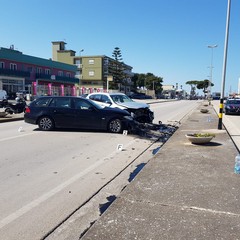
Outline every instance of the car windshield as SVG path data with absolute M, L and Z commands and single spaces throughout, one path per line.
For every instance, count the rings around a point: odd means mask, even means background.
M 119 95 L 115 94 L 117 95 L 111 95 L 112 100 L 116 103 L 120 103 L 133 102 L 133 100 L 126 95 Z
M 227 104 L 239 104 L 240 106 L 240 100 L 229 100 L 228 99 Z

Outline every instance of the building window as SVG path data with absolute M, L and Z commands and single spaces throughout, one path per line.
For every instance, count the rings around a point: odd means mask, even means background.
M 89 76 L 94 76 L 95 72 L 92 70 L 89 71 Z
M 58 76 L 63 76 L 63 71 L 58 71 Z
M 37 67 L 37 73 L 40 74 L 42 73 L 42 68 Z
M 45 69 L 45 73 L 46 75 L 50 75 L 50 69 Z
M 32 71 L 33 73 L 33 68 L 31 67 L 27 67 L 27 71 L 31 73 Z
M 5 63 L 4 62 L 0 62 L 0 68 L 5 68 Z
M 66 77 L 71 78 L 71 73 L 67 72 L 66 75 Z
M 17 65 L 14 63 L 10 63 L 10 69 L 13 70 L 17 70 Z
M 89 59 L 89 64 L 94 64 L 94 59 Z

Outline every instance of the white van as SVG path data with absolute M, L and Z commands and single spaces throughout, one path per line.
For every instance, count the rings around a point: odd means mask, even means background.
M 7 98 L 7 92 L 4 90 L 0 90 L 0 100 L 8 99 Z

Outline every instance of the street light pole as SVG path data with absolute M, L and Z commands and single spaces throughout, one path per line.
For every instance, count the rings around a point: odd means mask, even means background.
M 230 16 L 231 4 L 231 0 L 228 0 L 227 14 L 226 25 L 225 39 L 224 54 L 223 64 L 222 77 L 221 95 L 220 99 L 220 103 L 219 116 L 218 129 L 221 130 L 222 128 L 222 124 L 223 108 L 223 104 L 224 96 L 225 86 L 226 70 L 227 58 L 228 44 L 229 28 Z
M 85 50 L 83 49 L 82 48 L 79 52 L 79 56 L 81 57 L 81 53 Z
M 213 49 L 217 47 L 219 45 L 208 45 L 208 48 L 211 48 L 211 58 L 210 73 L 210 78 L 208 84 L 208 100 L 210 100 L 211 96 L 211 89 L 213 70 Z
M 85 49 L 81 49 L 79 52 L 79 83 L 80 85 L 80 81 L 82 80 L 82 67 L 81 54 L 84 50 Z

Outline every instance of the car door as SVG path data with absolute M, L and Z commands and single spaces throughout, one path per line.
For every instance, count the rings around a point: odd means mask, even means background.
M 71 98 L 67 97 L 54 97 L 49 105 L 49 107 L 51 110 L 51 114 L 54 120 L 56 128 L 57 127 L 70 127 L 68 128 L 74 127 L 74 123 L 76 115 L 75 111 L 72 107 L 71 100 Z
M 102 107 L 109 107 L 111 105 L 111 101 L 107 95 L 101 94 L 96 94 L 92 95 L 88 98 L 90 99 Z
M 102 114 L 100 109 L 98 109 L 88 101 L 84 99 L 79 98 L 75 98 L 73 101 L 74 105 L 73 103 L 76 112 L 75 125 L 75 127 L 83 129 L 104 129 Z

